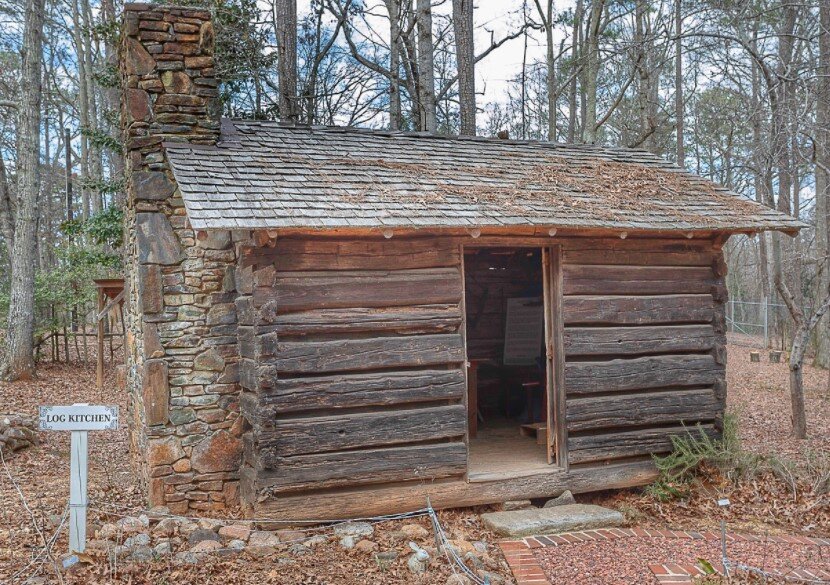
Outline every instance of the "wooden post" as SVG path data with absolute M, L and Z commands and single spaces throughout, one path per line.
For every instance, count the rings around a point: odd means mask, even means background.
M 98 390 L 102 390 L 104 382 L 104 324 L 100 314 L 103 310 L 105 306 L 105 295 L 103 289 L 98 288 L 97 295 L 98 301 L 96 314 L 97 336 L 97 352 L 96 375 L 96 386 Z
M 87 462 L 88 450 L 87 446 L 88 432 L 85 430 L 71 431 L 70 480 L 70 507 L 69 544 L 70 552 L 84 553 L 86 540 L 87 510 Z
M 549 463 L 555 462 L 560 467 L 567 471 L 568 467 L 567 431 L 565 414 L 564 347 L 564 324 L 562 314 L 563 279 L 562 270 L 562 252 L 560 244 L 543 248 L 543 269 L 545 305 L 546 355 L 546 381 L 548 401 L 547 416 L 547 446 Z
M 88 344 L 86 328 L 86 322 L 84 318 L 81 323 L 81 329 L 83 337 L 82 338 L 83 343 L 84 359 L 85 365 L 88 361 Z

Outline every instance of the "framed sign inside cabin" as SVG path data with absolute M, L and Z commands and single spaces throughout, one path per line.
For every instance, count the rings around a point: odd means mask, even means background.
M 542 297 L 507 298 L 507 305 L 503 360 L 504 365 L 526 366 L 537 365 L 541 355 L 544 326 L 544 306 Z

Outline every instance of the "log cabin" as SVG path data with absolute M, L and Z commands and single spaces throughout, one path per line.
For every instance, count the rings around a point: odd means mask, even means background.
M 219 118 L 210 13 L 198 9 L 127 3 L 121 56 L 128 186 L 126 229 L 129 344 L 127 353 L 132 441 L 151 505 L 166 505 L 175 513 L 207 511 L 242 504 L 250 514 L 278 519 L 354 517 L 422 509 L 428 497 L 434 507 L 465 506 L 647 484 L 656 476 L 651 456 L 671 450 L 671 437 L 696 426 L 716 435 L 726 399 L 725 276 L 723 245 L 729 236 L 775 230 L 793 235 L 803 224 L 643 151 L 593 146 L 306 126 Z

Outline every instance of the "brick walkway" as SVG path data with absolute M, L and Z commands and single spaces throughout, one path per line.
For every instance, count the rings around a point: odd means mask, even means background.
M 534 553 L 534 549 L 578 544 L 583 542 L 606 541 L 630 538 L 653 538 L 658 537 L 674 539 L 720 541 L 720 534 L 709 531 L 702 532 L 629 528 L 610 528 L 552 535 L 528 537 L 516 540 L 505 540 L 498 543 L 519 585 L 550 585 L 547 575 Z M 655 582 L 664 585 L 687 585 L 692 583 L 692 579 L 706 574 L 699 565 L 693 564 L 682 565 L 667 563 L 647 566 L 655 578 Z M 786 536 L 759 535 L 732 532 L 727 535 L 727 542 L 759 542 L 811 546 L 830 547 L 830 539 L 799 536 Z M 830 572 L 819 570 L 808 570 L 804 568 L 787 573 L 786 578 L 793 581 L 809 581 L 830 580 Z M 723 566 L 713 563 L 713 568 L 723 575 Z M 785 577 L 780 573 L 769 571 L 770 575 Z

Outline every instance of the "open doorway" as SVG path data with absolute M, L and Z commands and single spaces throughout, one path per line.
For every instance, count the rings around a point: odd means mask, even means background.
M 546 358 L 545 299 L 543 252 L 541 248 L 469 248 L 464 253 L 466 332 L 468 367 L 468 416 L 469 444 L 468 477 L 471 482 L 539 473 L 550 470 L 548 448 L 550 437 L 548 430 L 548 362 Z

